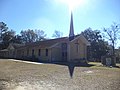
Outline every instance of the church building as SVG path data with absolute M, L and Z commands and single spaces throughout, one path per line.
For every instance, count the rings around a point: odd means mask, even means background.
M 55 39 L 51 39 L 42 41 L 34 42 L 29 44 L 21 45 L 10 44 L 7 49 L 1 50 L 0 52 L 0 56 L 5 58 L 9 58 L 24 59 L 33 59 L 33 58 L 37 60 L 38 61 L 54 62 L 55 61 L 72 62 L 76 62 L 82 60 L 86 60 L 87 58 L 87 46 L 91 45 L 90 44 L 82 34 L 76 35 L 74 35 L 74 29 L 73 20 L 73 16 L 71 12 L 70 30 L 69 33 L 69 37 L 64 37 Z

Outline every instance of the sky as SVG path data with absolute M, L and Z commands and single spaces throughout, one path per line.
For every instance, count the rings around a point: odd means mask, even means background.
M 6 23 L 9 28 L 15 30 L 17 34 L 19 34 L 21 30 L 33 29 L 37 29 L 44 30 L 47 35 L 47 37 L 52 38 L 52 35 L 56 29 L 57 30 L 63 32 L 63 36 L 67 36 L 69 35 L 70 23 L 70 8 L 67 3 L 68 1 L 70 0 L 66 0 L 67 2 L 64 2 L 65 0 L 0 0 L 0 21 L 2 21 Z M 99 29 L 97 30 L 101 30 L 105 27 L 106 28 L 110 27 L 110 26 L 113 22 L 120 23 L 120 0 L 80 0 L 81 1 L 78 6 L 78 4 L 77 4 L 79 0 L 73 0 L 75 2 L 71 2 L 73 3 L 76 2 L 74 6 L 75 8 L 71 11 L 73 12 L 73 16 L 74 30 L 75 34 L 79 34 L 80 33 L 86 29 L 90 27 L 94 30 Z

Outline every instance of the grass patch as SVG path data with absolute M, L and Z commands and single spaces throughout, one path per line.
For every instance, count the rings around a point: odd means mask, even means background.
M 90 62 L 88 63 L 94 65 L 89 68 L 98 69 L 102 69 L 111 70 L 115 70 L 120 71 L 120 64 L 116 64 L 117 67 L 111 67 L 103 66 L 101 63 L 97 62 Z
M 2 81 L 0 87 L 1 87 L 0 90 L 3 90 L 5 86 L 6 87 L 5 89 L 7 90 L 14 90 L 15 89 L 11 89 L 12 88 L 15 86 L 19 85 L 19 84 L 19 83 L 23 82 L 23 84 L 21 84 L 24 88 L 24 86 L 29 90 L 46 90 L 47 84 L 49 88 L 49 90 L 52 90 L 51 87 L 53 84 L 55 88 L 54 90 L 65 90 L 63 87 L 68 87 L 69 90 L 76 90 L 77 88 L 74 87 L 78 87 L 78 89 L 79 90 L 81 87 L 81 90 L 96 90 L 96 86 L 97 88 L 97 90 L 119 90 L 120 76 L 120 68 L 112 68 L 101 66 L 103 65 L 101 63 L 93 62 L 88 63 L 91 65 L 89 67 L 85 66 L 75 66 L 73 70 L 73 76 L 71 79 L 70 75 L 70 71 L 68 65 L 52 64 L 37 64 L 21 62 L 9 60 L 2 60 L 1 58 L 0 63 L 0 81 Z M 39 89 L 44 85 L 43 89 Z M 9 87 L 6 86 L 6 85 L 8 85 L 11 87 L 8 89 Z M 27 84 L 23 85 L 25 81 Z M 90 71 L 91 71 L 91 73 L 87 73 Z M 59 89 L 57 87 L 59 84 Z M 117 64 L 118 67 L 120 64 Z M 108 87 L 108 89 L 104 88 L 107 87 Z M 30 86 L 32 86 L 32 89 L 31 88 Z M 4 84 L 6 84 L 5 85 L 1 85 Z M 13 84 L 11 84 L 12 82 Z M 10 85 L 14 85 L 12 86 Z

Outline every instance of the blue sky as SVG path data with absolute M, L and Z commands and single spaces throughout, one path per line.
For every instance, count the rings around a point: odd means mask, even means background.
M 70 19 L 70 12 L 68 7 L 65 3 L 59 2 L 61 0 L 0 0 L 0 21 L 2 21 L 6 23 L 10 29 L 12 29 L 16 31 L 16 33 L 18 33 L 22 30 L 31 29 L 39 29 L 44 30 L 47 35 L 47 37 L 51 37 L 54 31 L 54 30 L 58 30 L 62 32 L 63 32 L 63 36 L 67 36 L 69 35 Z M 73 10 L 74 26 L 75 34 L 77 34 L 89 27 L 91 27 L 93 30 L 96 29 L 102 30 L 103 27 L 110 27 L 110 25 L 114 22 L 120 23 L 120 0 L 84 0 L 86 1 L 83 5 L 81 2 L 80 6 L 79 6 Z M 78 0 L 74 0 L 76 1 Z

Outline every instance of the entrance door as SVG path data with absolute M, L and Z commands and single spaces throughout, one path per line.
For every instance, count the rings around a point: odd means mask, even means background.
M 67 61 L 67 43 L 62 43 L 62 61 Z

